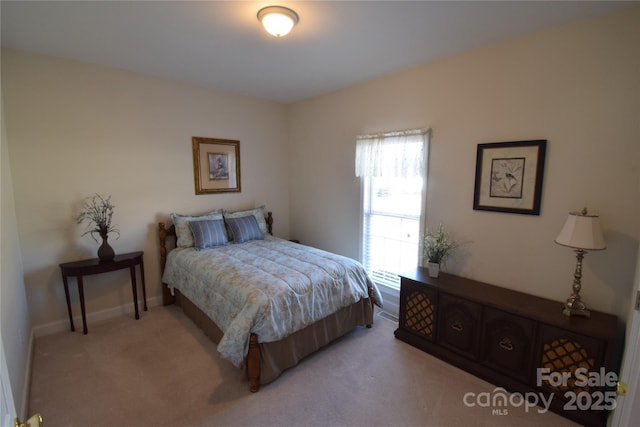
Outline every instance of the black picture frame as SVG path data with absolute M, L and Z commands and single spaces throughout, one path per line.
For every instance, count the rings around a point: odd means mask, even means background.
M 478 144 L 477 151 L 473 209 L 479 210 L 531 215 L 540 215 L 541 201 L 546 154 L 547 140 L 529 140 L 523 141 L 488 143 Z

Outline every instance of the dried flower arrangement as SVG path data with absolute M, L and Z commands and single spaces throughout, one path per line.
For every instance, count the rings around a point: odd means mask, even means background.
M 86 199 L 84 203 L 83 208 L 77 219 L 78 225 L 87 220 L 89 229 L 81 235 L 90 234 L 95 241 L 98 242 L 93 233 L 98 233 L 103 239 L 107 237 L 109 233 L 114 233 L 120 236 L 119 230 L 112 225 L 112 219 L 115 207 L 111 202 L 111 196 L 105 198 L 96 193 L 95 195 Z

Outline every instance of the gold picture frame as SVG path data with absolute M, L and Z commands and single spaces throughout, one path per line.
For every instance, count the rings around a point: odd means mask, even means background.
M 241 192 L 240 169 L 240 154 L 239 141 L 226 139 L 198 137 L 192 137 L 195 190 L 196 195 L 232 192 Z

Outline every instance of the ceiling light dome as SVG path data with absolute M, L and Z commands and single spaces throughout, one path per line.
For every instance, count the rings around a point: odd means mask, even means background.
M 291 30 L 298 22 L 299 18 L 296 12 L 288 8 L 280 6 L 269 6 L 258 11 L 257 17 L 269 33 L 276 37 L 282 37 L 288 34 Z

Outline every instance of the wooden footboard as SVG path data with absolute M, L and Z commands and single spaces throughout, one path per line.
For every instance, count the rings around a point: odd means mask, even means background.
M 258 342 L 258 338 L 256 334 L 251 334 L 247 359 L 247 375 L 249 379 L 251 392 L 255 392 L 259 391 L 261 358 L 260 349 Z M 165 269 L 168 251 L 174 248 L 177 237 L 174 224 L 167 228 L 164 222 L 158 222 L 159 247 L 160 253 L 161 279 Z M 175 303 L 175 297 L 165 283 L 161 283 L 162 293 L 163 305 L 170 305 Z M 268 212 L 265 218 L 269 234 L 272 234 L 273 222 L 272 212 Z M 172 239 L 173 243 L 170 247 L 168 244 L 168 238 Z
M 259 390 L 260 382 L 261 356 L 257 335 L 252 333 L 250 336 L 249 346 L 247 358 L 247 374 L 250 384 L 250 392 L 256 392 Z

